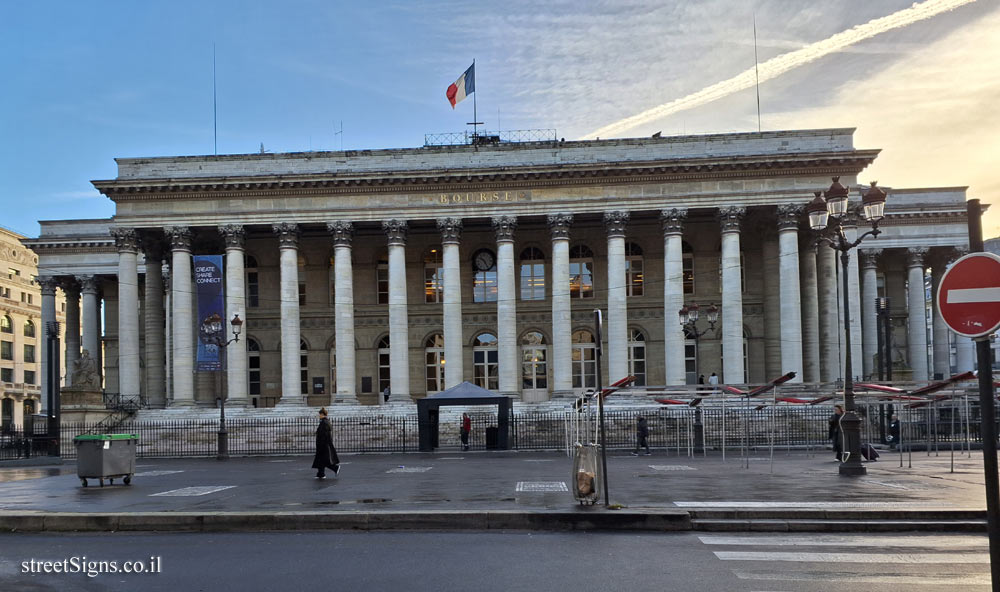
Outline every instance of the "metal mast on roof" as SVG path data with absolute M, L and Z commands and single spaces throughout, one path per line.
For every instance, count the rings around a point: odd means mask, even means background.
M 474 121 L 466 124 L 469 125 L 473 125 L 474 129 L 473 138 L 473 143 L 476 143 L 478 136 L 478 126 L 483 124 L 482 122 L 478 122 L 477 109 L 477 100 L 476 102 L 477 93 L 474 86 L 473 94 L 474 102 Z M 475 85 L 475 60 L 474 58 L 472 67 L 473 73 L 473 81 Z

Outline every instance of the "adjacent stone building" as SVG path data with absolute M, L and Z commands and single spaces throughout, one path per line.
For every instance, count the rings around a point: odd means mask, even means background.
M 842 378 L 844 335 L 841 314 L 843 298 L 850 302 L 855 375 L 873 376 L 876 362 L 875 297 L 890 296 L 896 376 L 918 380 L 973 366 L 972 342 L 951 339 L 943 325 L 926 317 L 924 284 L 927 273 L 933 281 L 966 246 L 965 188 L 896 189 L 905 179 L 887 180 L 888 201 L 881 235 L 851 254 L 848 294 L 841 294 L 840 265 L 831 248 L 815 246 L 802 207 L 835 177 L 851 189 L 852 203 L 860 203 L 859 176 L 880 151 L 854 147 L 852 128 L 570 142 L 554 141 L 356 151 L 117 159 L 119 176 L 93 184 L 117 205 L 114 219 L 41 221 L 41 237 L 25 241 L 42 260 L 42 278 L 83 294 L 82 315 L 68 315 L 67 356 L 102 343 L 105 389 L 143 398 L 150 407 L 209 406 L 224 389 L 232 406 L 377 403 L 387 388 L 394 402 L 415 399 L 467 380 L 530 403 L 570 396 L 594 385 L 596 374 L 594 309 L 603 311 L 603 375 L 606 383 L 633 373 L 641 386 L 683 385 L 715 372 L 728 384 L 758 383 L 792 370 L 802 382 L 832 382 Z M 240 341 L 226 348 L 227 380 L 194 370 L 198 329 L 191 254 L 224 254 L 227 319 L 237 314 L 246 321 Z M 679 325 L 678 310 L 694 304 L 720 307 L 719 323 L 710 331 L 702 314 L 697 336 Z M 845 230 L 850 238 L 867 229 L 859 220 Z

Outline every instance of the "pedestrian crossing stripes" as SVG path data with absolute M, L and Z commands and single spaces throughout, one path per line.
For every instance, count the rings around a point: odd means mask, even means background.
M 952 548 L 973 548 L 988 550 L 988 541 L 984 538 L 979 538 L 964 536 L 878 536 L 860 537 L 852 535 L 835 535 L 783 536 L 715 536 L 707 535 L 698 537 L 704 545 L 714 545 L 740 546 L 747 545 L 790 546 L 799 547 L 803 546 L 820 547 L 863 547 L 892 548 L 909 547 Z
M 909 501 L 901 502 L 897 501 L 889 502 L 823 502 L 804 500 L 790 500 L 786 501 L 677 501 L 673 502 L 677 507 L 700 508 L 785 508 L 808 509 L 835 509 L 878 508 L 903 509 L 915 507 L 925 508 L 929 507 L 938 508 L 955 508 L 955 505 L 944 502 L 917 502 Z
M 237 486 L 193 486 L 152 494 L 149 496 L 180 497 L 187 497 L 207 495 L 213 493 L 236 487 Z
M 181 473 L 184 471 L 180 470 L 154 470 L 152 471 L 148 471 L 135 473 L 132 477 L 147 477 L 160 476 Z
M 722 560 L 751 561 L 825 562 L 848 563 L 907 563 L 918 564 L 941 563 L 951 564 L 964 563 L 989 563 L 989 556 L 982 554 L 944 553 L 838 553 L 816 552 L 793 552 L 785 551 L 763 552 L 727 551 L 716 551 L 715 555 Z

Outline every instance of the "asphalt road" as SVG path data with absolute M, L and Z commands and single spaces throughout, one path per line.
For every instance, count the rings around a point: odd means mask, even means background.
M 769 591 L 833 592 L 863 590 L 904 590 L 911 592 L 989 590 L 988 547 L 986 537 L 961 535 L 754 535 L 574 533 L 298 532 L 291 533 L 223 534 L 0 535 L 0 590 L 41 591 L 139 590 L 146 592 L 189 590 L 261 590 L 474 591 L 597 590 Z M 70 559 L 74 557 L 94 561 L 142 561 L 147 567 L 155 556 L 162 571 L 156 574 L 100 574 L 90 577 L 82 573 L 24 574 L 21 562 Z

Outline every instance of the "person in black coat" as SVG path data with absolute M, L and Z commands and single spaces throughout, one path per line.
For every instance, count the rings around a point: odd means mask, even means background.
M 828 436 L 833 442 L 833 446 L 836 460 L 843 462 L 842 454 L 843 450 L 840 421 L 844 413 L 844 409 L 842 405 L 838 404 L 834 406 L 834 413 L 828 420 L 829 425 Z
M 651 455 L 650 449 L 648 443 L 648 428 L 646 419 L 642 416 L 639 416 L 637 422 L 636 433 L 637 437 L 635 450 L 630 453 L 634 456 L 638 456 L 640 447 L 645 447 L 645 455 Z
M 332 440 L 332 428 L 327 416 L 327 412 L 325 408 L 321 408 L 319 412 L 320 422 L 316 432 L 316 453 L 311 467 L 317 469 L 316 479 L 325 479 L 325 468 L 331 468 L 335 474 L 339 474 L 340 466 L 338 456 Z

